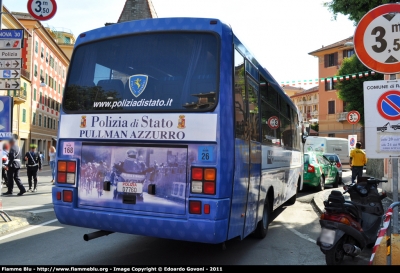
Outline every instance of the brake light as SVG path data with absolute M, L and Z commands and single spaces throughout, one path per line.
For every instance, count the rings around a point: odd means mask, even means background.
M 189 213 L 192 214 L 201 214 L 201 208 L 202 206 L 201 201 L 195 201 L 191 200 L 190 202 L 189 200 Z
M 63 201 L 66 202 L 70 202 L 70 204 L 73 200 L 73 192 L 69 190 L 64 190 L 63 193 Z
M 76 170 L 77 166 L 76 161 L 58 161 L 57 166 L 57 183 L 75 184 L 76 180 Z
M 339 162 L 337 162 L 336 165 L 339 169 L 341 167 L 341 163 Z
M 339 214 L 333 214 L 323 213 L 325 214 L 321 215 L 321 220 L 326 220 L 330 221 L 339 222 L 343 224 L 351 226 L 361 231 L 362 229 L 360 223 L 353 219 L 350 215 L 341 213 Z
M 216 170 L 215 168 L 211 168 L 193 167 L 191 170 L 191 179 L 192 177 L 191 186 L 191 192 L 193 193 L 204 194 L 215 195 L 216 193 Z
M 324 220 L 325 218 L 325 214 L 323 212 L 320 217 L 320 220 Z
M 315 167 L 311 165 L 308 165 L 307 172 L 310 173 L 315 173 Z

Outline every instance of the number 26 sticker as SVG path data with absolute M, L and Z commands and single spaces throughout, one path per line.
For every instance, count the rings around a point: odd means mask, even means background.
M 198 161 L 214 161 L 214 148 L 211 146 L 200 146 L 198 149 Z
M 74 155 L 74 142 L 64 142 L 63 145 L 63 155 Z

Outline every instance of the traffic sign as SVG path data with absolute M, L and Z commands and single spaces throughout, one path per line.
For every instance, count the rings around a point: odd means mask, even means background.
M 362 63 L 369 68 L 378 72 L 386 74 L 392 74 L 400 72 L 400 26 L 399 22 L 400 18 L 400 4 L 393 3 L 379 6 L 369 11 L 359 22 L 354 35 L 354 48 L 357 56 Z
M 350 124 L 357 124 L 360 120 L 360 113 L 357 111 L 354 110 L 349 112 L 348 113 L 346 118 L 347 120 Z
M 0 49 L 0 59 L 13 59 L 22 58 L 22 54 L 21 49 Z
M 20 79 L 0 79 L 0 90 L 15 90 L 20 88 Z
M 29 0 L 27 4 L 27 7 L 30 14 L 32 16 L 36 19 L 42 21 L 48 20 L 52 18 L 55 14 L 57 9 L 57 5 L 55 0 Z
M 23 46 L 22 45 L 21 39 L 4 39 L 6 40 L 1 39 L 0 42 L 0 49 L 19 49 Z
M 8 79 L 12 79 L 13 77 L 13 79 L 20 78 L 20 71 L 18 70 L 0 70 L 0 78 Z
M 355 150 L 355 146 L 357 141 L 357 135 L 348 135 L 348 144 L 349 156 L 351 152 L 354 148 Z
M 395 80 L 389 81 L 382 80 L 378 81 L 366 81 L 363 83 L 364 87 L 364 118 L 365 122 L 364 126 L 365 130 L 365 147 L 368 158 L 372 158 L 376 159 L 387 158 L 391 155 L 398 155 L 400 152 L 400 133 L 398 129 L 400 128 L 400 80 Z
M 5 139 L 9 139 L 12 135 L 12 118 L 13 102 L 13 98 L 8 96 L 0 96 L 0 140 Z
M 3 39 L 23 39 L 23 30 L 21 29 L 2 29 L 4 30 L 0 30 L 0 38 Z
M 271 116 L 268 120 L 267 122 L 268 126 L 272 129 L 278 129 L 280 125 L 280 122 L 279 118 L 275 116 Z
M 400 91 L 396 90 L 391 90 L 382 94 L 379 98 L 377 104 L 377 108 L 380 115 L 384 118 L 388 120 L 400 120 Z
M 13 60 L 12 59 L 6 60 L 1 60 L 0 58 L 0 69 L 18 69 L 22 68 L 22 61 L 21 59 L 17 59 Z

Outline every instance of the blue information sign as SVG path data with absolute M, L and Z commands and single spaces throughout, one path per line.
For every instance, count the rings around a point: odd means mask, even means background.
M 4 30 L 0 30 L 0 38 L 3 39 L 23 39 L 23 30 L 21 29 L 2 29 Z
M 13 102 L 13 98 L 8 96 L 0 96 L 0 140 L 12 138 L 12 116 Z

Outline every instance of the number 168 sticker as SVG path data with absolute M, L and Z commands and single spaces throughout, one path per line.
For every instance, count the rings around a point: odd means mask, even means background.
M 355 31 L 354 38 L 354 46 L 356 54 L 362 63 L 369 68 L 378 72 L 386 74 L 392 74 L 400 72 L 400 17 L 400 4 L 386 4 L 377 7 L 369 11 L 360 21 Z
M 64 142 L 63 145 L 63 149 L 62 154 L 65 155 L 74 155 L 74 142 Z

